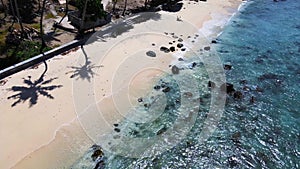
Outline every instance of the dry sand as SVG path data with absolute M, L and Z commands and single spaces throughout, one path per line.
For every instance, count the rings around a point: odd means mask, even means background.
M 160 52 L 159 47 L 163 45 L 168 46 L 169 42 L 175 40 L 164 32 L 174 33 L 178 36 L 182 35 L 186 46 L 194 45 L 186 36 L 200 34 L 199 29 L 208 36 L 208 41 L 216 36 L 241 3 L 241 1 L 227 0 L 208 0 L 208 2 L 202 2 L 184 1 L 183 9 L 178 13 L 159 12 L 160 20 L 151 20 L 138 24 L 133 24 L 131 29 L 115 38 L 111 38 L 105 31 L 97 36 L 98 40 L 83 47 L 88 59 L 87 61 L 81 49 L 62 56 L 57 56 L 47 61 L 48 68 L 43 81 L 58 77 L 50 83 L 34 85 L 30 93 L 26 92 L 20 95 L 21 102 L 12 107 L 12 105 L 18 98 L 6 99 L 18 93 L 9 89 L 24 90 L 13 86 L 31 87 L 22 78 L 33 81 L 37 80 L 45 69 L 42 63 L 37 69 L 28 69 L 15 74 L 7 78 L 7 83 L 0 87 L 0 101 L 1 105 L 0 120 L 0 168 L 18 168 L 23 169 L 42 168 L 46 169 L 61 168 L 68 168 L 96 141 L 104 134 L 110 133 L 113 129 L 113 124 L 123 119 L 129 109 L 137 103 L 137 99 L 142 96 L 151 88 L 153 83 L 163 74 L 172 72 L 168 66 L 183 54 L 179 51 L 175 54 Z M 35 92 L 40 92 L 35 104 L 30 106 L 30 96 Z M 156 52 L 157 56 L 152 58 L 144 54 L 150 50 Z M 126 25 L 130 28 L 134 18 L 127 18 Z M 41 87 L 60 85 L 63 87 L 53 89 Z M 46 90 L 53 98 L 42 96 Z M 91 74 L 87 74 L 85 70 L 91 70 Z M 177 21 L 176 17 L 180 17 L 182 21 Z M 116 102 L 121 103 L 116 106 Z

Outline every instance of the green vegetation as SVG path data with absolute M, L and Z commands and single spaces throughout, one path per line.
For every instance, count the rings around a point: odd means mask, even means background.
M 91 19 L 95 21 L 97 18 L 101 18 L 105 16 L 106 14 L 103 8 L 103 6 L 101 2 L 101 0 L 89 0 L 87 4 L 86 10 L 86 14 L 88 15 L 92 15 Z M 85 5 L 86 0 L 76 0 L 76 5 L 79 11 L 80 11 L 80 15 L 82 16 L 84 11 Z
M 2 48 L 2 52 L 5 52 L 6 56 L 5 58 L 0 59 L 0 69 L 3 69 L 12 65 L 30 58 L 34 56 L 38 55 L 41 47 L 41 43 L 40 42 L 24 40 L 22 41 L 21 41 L 19 45 L 7 45 L 1 46 L 3 49 Z M 45 52 L 51 49 L 50 47 L 45 47 L 47 48 L 44 48 L 43 52 Z

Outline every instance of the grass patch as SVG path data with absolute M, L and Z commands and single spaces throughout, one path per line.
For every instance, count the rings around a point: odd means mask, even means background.
M 49 13 L 45 16 L 45 19 L 56 18 L 56 16 L 54 16 L 51 12 Z

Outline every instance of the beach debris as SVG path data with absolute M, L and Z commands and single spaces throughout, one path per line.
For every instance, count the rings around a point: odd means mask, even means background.
M 209 51 L 210 50 L 210 46 L 206 46 L 205 48 L 204 46 L 204 50 Z
M 6 84 L 8 80 L 4 79 L 2 80 L 0 80 L 0 86 L 4 86 Z
M 175 64 L 174 67 L 173 65 L 171 69 L 173 74 L 179 74 L 179 69 Z
M 152 57 L 156 57 L 156 53 L 153 51 L 147 51 L 146 54 L 147 56 Z
M 138 102 L 143 102 L 143 98 L 138 98 Z
M 171 36 L 175 39 L 177 39 L 179 37 L 175 35 Z
M 255 97 L 253 96 L 251 96 L 250 101 L 250 102 L 252 105 L 255 101 Z
M 152 43 L 152 46 L 155 46 L 155 43 Z
M 171 45 L 174 43 L 170 42 L 168 43 Z
M 171 51 L 166 47 L 162 46 L 160 49 L 160 51 L 162 51 L 166 53 L 169 53 Z
M 184 61 L 184 59 L 182 58 L 178 58 L 178 61 Z
M 208 81 L 208 87 L 211 88 L 215 88 L 216 84 L 214 82 L 210 81 Z
M 183 42 L 183 40 L 184 39 L 180 38 L 179 37 L 178 42 Z
M 224 66 L 224 70 L 231 70 L 232 66 L 228 64 L 225 64 Z
M 178 43 L 177 46 L 178 48 L 182 48 L 184 45 L 182 43 Z
M 113 124 L 115 127 L 118 127 L 119 125 L 120 124 L 117 123 Z
M 173 46 L 171 46 L 169 50 L 172 52 L 176 51 L 175 50 L 175 47 Z
M 233 95 L 234 98 L 237 99 L 242 99 L 243 97 L 243 93 L 240 91 L 235 91 Z
M 229 94 L 235 91 L 233 84 L 227 83 L 223 83 L 225 84 L 222 84 L 220 88 L 221 88 L 221 91 L 225 92 L 226 90 L 227 94 Z
M 185 51 L 186 49 L 187 48 L 182 48 L 181 51 Z

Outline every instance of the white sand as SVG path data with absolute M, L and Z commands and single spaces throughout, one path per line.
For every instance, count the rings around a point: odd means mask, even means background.
M 161 75 L 170 72 L 169 64 L 177 57 L 159 51 L 160 45 L 166 45 L 173 39 L 169 36 L 164 35 L 164 32 L 173 32 L 184 37 L 187 45 L 191 44 L 186 37 L 198 33 L 198 29 L 205 33 L 209 39 L 215 37 L 241 2 L 232 0 L 208 0 L 207 4 L 203 2 L 196 3 L 184 1 L 184 9 L 176 13 L 160 12 L 161 18 L 157 21 L 150 20 L 133 26 L 134 28 L 116 38 L 106 38 L 104 42 L 100 40 L 83 47 L 89 59 L 94 66 L 93 71 L 96 73 L 89 83 L 88 78 L 75 80 L 78 76 L 71 79 L 72 72 L 71 66 L 79 67 L 85 64 L 84 56 L 81 50 L 62 56 L 55 57 L 47 61 L 49 68 L 43 80 L 59 77 L 52 82 L 43 86 L 60 85 L 64 86 L 48 92 L 55 98 L 51 99 L 39 95 L 36 105 L 29 107 L 29 99 L 12 107 L 10 106 L 18 99 L 6 99 L 17 92 L 7 90 L 15 86 L 27 86 L 23 83 L 23 79 L 30 75 L 32 80 L 37 80 L 45 68 L 42 63 L 37 69 L 26 69 L 5 79 L 9 80 L 4 86 L 0 86 L 0 101 L 1 105 L 0 118 L 0 168 L 18 168 L 22 169 L 37 168 L 67 168 L 79 158 L 95 141 L 96 137 L 89 138 L 87 134 L 101 135 L 112 131 L 112 124 L 122 120 L 131 106 L 137 104 L 136 100 L 152 87 L 152 83 Z M 155 51 L 158 57 L 152 58 L 144 55 L 149 50 Z M 183 22 L 176 21 L 177 16 L 181 18 Z M 113 101 L 122 103 L 115 106 Z M 99 119 L 99 112 L 103 113 Z

